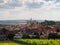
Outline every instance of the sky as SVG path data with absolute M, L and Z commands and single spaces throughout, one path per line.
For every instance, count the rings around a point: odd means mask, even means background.
M 22 20 L 20 19 L 26 20 L 27 19 L 28 20 L 32 18 L 34 20 L 51 20 L 60 21 L 60 0 L 0 0 L 0 20 Z

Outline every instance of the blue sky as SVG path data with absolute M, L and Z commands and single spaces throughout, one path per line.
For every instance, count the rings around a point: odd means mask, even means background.
M 0 20 L 12 20 L 25 19 L 30 19 L 31 18 L 37 20 L 60 20 L 60 0 L 0 0 Z

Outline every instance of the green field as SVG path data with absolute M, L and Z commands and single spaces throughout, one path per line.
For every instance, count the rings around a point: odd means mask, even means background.
M 21 45 L 12 41 L 0 41 L 0 45 Z
M 60 45 L 60 38 L 59 40 L 55 40 L 49 39 L 51 40 L 45 39 L 15 39 L 11 41 L 2 41 L 4 42 L 0 41 L 0 45 Z

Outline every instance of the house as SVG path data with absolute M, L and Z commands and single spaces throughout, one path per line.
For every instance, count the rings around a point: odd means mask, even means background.
M 54 26 L 57 31 L 57 29 L 60 30 L 60 25 L 56 25 Z
M 20 32 L 16 33 L 18 34 L 15 34 L 14 38 L 22 38 L 23 36 L 24 35 Z

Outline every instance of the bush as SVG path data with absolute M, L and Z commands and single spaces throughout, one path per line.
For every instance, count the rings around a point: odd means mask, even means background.
M 25 38 L 30 38 L 28 34 L 24 34 L 22 38 L 27 39 Z
M 7 38 L 11 40 L 13 40 L 13 39 L 15 35 L 13 34 L 8 34 Z
M 50 33 L 48 37 L 48 39 L 59 39 L 60 37 L 59 35 L 55 33 L 55 34 Z

